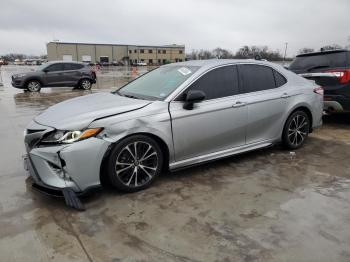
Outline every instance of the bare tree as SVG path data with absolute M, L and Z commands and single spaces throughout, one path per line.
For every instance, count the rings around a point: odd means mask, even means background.
M 283 58 L 281 54 L 278 50 L 275 51 L 271 50 L 266 46 L 242 46 L 236 53 L 234 57 L 239 59 L 243 59 L 259 57 L 263 59 L 266 59 L 270 61 L 279 61 L 283 60 Z
M 228 59 L 233 58 L 233 54 L 229 51 L 225 49 L 223 49 L 219 47 L 215 49 L 212 52 L 213 56 L 219 59 Z
M 328 45 L 321 47 L 321 49 L 319 50 L 324 51 L 329 51 L 333 50 L 342 49 L 342 46 L 341 46 L 337 44 L 330 44 L 332 45 Z

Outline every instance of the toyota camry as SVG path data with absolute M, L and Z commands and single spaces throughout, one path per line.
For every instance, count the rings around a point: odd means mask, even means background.
M 300 148 L 305 142 L 309 133 L 322 124 L 323 90 L 320 86 L 293 73 L 276 64 L 258 60 L 205 60 L 176 63 L 162 66 L 149 72 L 111 93 L 98 93 L 68 100 L 53 106 L 34 118 L 25 131 L 25 142 L 27 153 L 25 157 L 25 164 L 37 188 L 52 192 L 62 192 L 68 205 L 75 207 L 80 205 L 76 196 L 101 185 L 101 180 L 120 191 L 133 192 L 147 188 L 165 170 L 174 170 L 280 143 L 292 150 Z

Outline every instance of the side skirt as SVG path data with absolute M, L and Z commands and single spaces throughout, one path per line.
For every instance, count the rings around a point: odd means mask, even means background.
M 273 145 L 273 141 L 264 141 L 262 142 L 256 143 L 233 148 L 229 149 L 200 156 L 175 162 L 169 164 L 169 167 L 170 171 L 174 171 L 180 169 L 190 166 L 196 165 L 211 161 L 230 156 L 258 149 L 268 147 Z

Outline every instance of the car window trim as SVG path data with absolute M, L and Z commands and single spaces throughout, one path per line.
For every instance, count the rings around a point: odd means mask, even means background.
M 252 63 L 248 63 L 242 62 L 244 63 L 239 63 L 240 65 L 244 65 L 246 64 L 263 66 L 268 67 L 273 70 L 275 70 L 279 73 L 285 78 L 286 82 L 282 86 L 278 87 L 277 86 L 275 77 L 273 73 L 274 72 L 272 72 L 274 79 L 275 84 L 275 88 L 262 90 L 251 92 L 244 92 L 240 94 L 258 94 L 266 92 L 272 90 L 276 90 L 286 86 L 285 85 L 288 83 L 288 78 L 282 73 L 280 71 L 269 65 L 264 64 Z M 244 89 L 244 87 L 242 83 L 242 92 Z M 238 68 L 238 73 L 239 71 L 239 66 Z
M 238 75 L 239 77 L 239 69 L 238 65 L 242 65 L 246 64 L 251 65 L 260 65 L 269 67 L 274 70 L 275 70 L 279 73 L 286 79 L 286 83 L 283 85 L 279 87 L 277 87 L 271 90 L 279 89 L 286 86 L 288 83 L 288 77 L 282 72 L 276 68 L 270 65 L 259 63 L 257 63 L 253 61 L 246 61 L 248 62 L 242 61 L 233 62 L 226 64 L 218 65 L 214 67 L 210 68 L 203 72 L 199 75 L 192 79 L 192 81 L 188 83 L 178 91 L 178 94 L 173 96 L 170 100 L 168 97 L 172 96 L 173 93 L 177 92 L 177 90 L 175 90 L 171 93 L 168 96 L 164 101 L 169 102 L 182 102 L 183 104 L 183 101 L 177 101 L 176 99 L 182 95 L 185 90 L 189 87 L 196 81 L 205 74 L 213 70 L 221 67 L 228 66 L 237 65 Z M 269 90 L 263 90 L 254 92 L 246 93 L 241 93 L 233 96 L 237 96 L 243 94 L 252 94 L 260 92 L 264 92 L 272 89 L 267 89 Z M 240 77 L 238 79 L 240 92 L 242 92 L 241 88 L 241 84 Z M 217 99 L 222 99 L 220 98 L 214 98 Z M 208 100 L 203 100 L 206 101 Z

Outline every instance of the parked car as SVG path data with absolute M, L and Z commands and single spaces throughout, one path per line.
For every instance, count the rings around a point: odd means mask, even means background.
M 282 142 L 285 147 L 294 150 L 301 147 L 312 130 L 322 124 L 323 89 L 313 83 L 276 64 L 252 60 L 203 60 L 177 63 L 162 66 L 143 75 L 113 93 L 98 93 L 65 101 L 51 107 L 36 117 L 26 129 L 25 142 L 28 154 L 25 161 L 38 189 L 63 191 L 68 205 L 75 206 L 77 202 L 76 194 L 80 194 L 96 186 L 101 186 L 101 180 L 124 192 L 134 192 L 149 187 L 159 174 L 166 169 L 174 170 L 265 147 Z
M 135 64 L 138 66 L 147 66 L 147 63 L 142 61 L 140 61 Z
M 335 50 L 331 51 L 316 52 L 299 55 L 296 58 L 289 67 L 290 70 L 307 78 L 315 80 L 319 84 L 323 86 L 325 94 L 324 95 L 324 110 L 330 113 L 348 111 L 350 111 L 350 51 L 346 50 Z
M 15 59 L 14 61 L 14 65 L 24 65 L 24 62 L 23 61 L 19 59 Z
M 8 65 L 8 62 L 4 59 L 0 59 L 0 66 L 3 65 Z
M 12 76 L 12 86 L 16 88 L 25 89 L 31 92 L 38 92 L 41 88 L 46 87 L 67 86 L 78 87 L 82 89 L 87 90 L 91 89 L 93 83 L 96 83 L 96 73 L 90 66 L 83 63 L 58 61 L 59 62 L 51 62 L 43 64 L 34 71 L 32 71 L 25 73 L 16 74 Z

